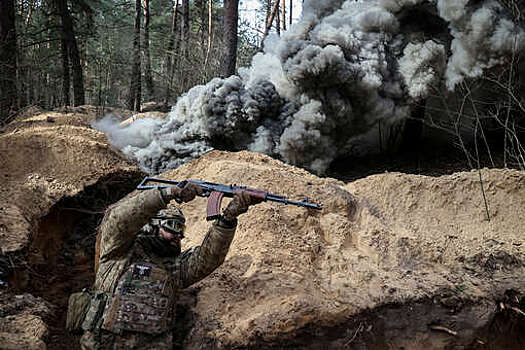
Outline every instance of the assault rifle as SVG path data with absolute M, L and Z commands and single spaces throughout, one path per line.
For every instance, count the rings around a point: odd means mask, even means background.
M 251 196 L 259 198 L 265 201 L 272 201 L 314 209 L 322 210 L 322 205 L 310 202 L 307 197 L 302 201 L 298 201 L 288 200 L 285 196 L 243 186 L 218 184 L 197 180 L 174 181 L 165 179 L 150 177 L 145 177 L 137 187 L 138 190 L 142 190 L 154 188 L 162 188 L 178 186 L 182 188 L 187 183 L 192 183 L 199 186 L 203 191 L 202 197 L 209 197 L 207 204 L 207 214 L 206 219 L 209 221 L 218 218 L 220 213 L 221 203 L 223 197 L 233 197 L 236 191 L 243 191 L 248 192 Z M 161 185 L 152 185 L 147 183 L 158 183 Z

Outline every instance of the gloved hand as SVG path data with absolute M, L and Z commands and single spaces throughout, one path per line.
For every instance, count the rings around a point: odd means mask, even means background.
M 184 182 L 182 187 L 177 186 L 175 187 L 171 187 L 165 188 L 166 197 L 170 200 L 173 199 L 177 200 L 177 202 L 189 202 L 193 200 L 197 195 L 202 195 L 203 191 L 200 186 L 190 182 Z
M 236 191 L 232 200 L 224 210 L 222 215 L 225 220 L 231 222 L 241 214 L 245 213 L 248 210 L 249 206 L 257 204 L 264 200 L 261 198 L 250 195 L 248 192 L 242 191 Z

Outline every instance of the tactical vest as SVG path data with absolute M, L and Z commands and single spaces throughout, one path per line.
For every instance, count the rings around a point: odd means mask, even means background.
M 135 262 L 129 266 L 121 276 L 112 297 L 108 302 L 104 311 L 102 329 L 118 334 L 124 331 L 140 332 L 150 334 L 158 334 L 171 330 L 175 299 L 177 298 L 176 287 L 172 276 L 164 269 L 149 262 Z

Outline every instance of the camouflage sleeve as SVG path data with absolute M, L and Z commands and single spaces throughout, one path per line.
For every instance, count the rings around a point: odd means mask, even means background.
M 124 256 L 134 242 L 135 235 L 148 221 L 152 217 L 161 209 L 166 207 L 167 203 L 163 198 L 160 190 L 155 189 L 133 192 L 129 195 L 113 205 L 107 210 L 100 226 L 101 239 L 100 254 L 100 261 L 101 263 L 110 259 L 115 259 Z
M 233 239 L 236 228 L 236 224 L 232 227 L 222 226 L 216 221 L 209 230 L 201 245 L 182 255 L 179 269 L 175 272 L 180 275 L 178 277 L 181 288 L 185 288 L 199 281 L 207 276 L 222 264 L 228 252 L 231 243 Z

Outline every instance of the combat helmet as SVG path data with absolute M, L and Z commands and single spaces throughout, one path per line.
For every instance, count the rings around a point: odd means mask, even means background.
M 185 217 L 182 211 L 178 207 L 172 206 L 168 206 L 167 208 L 159 211 L 150 221 L 153 226 L 161 227 L 171 233 L 175 233 L 179 234 L 184 235 L 185 229 Z

